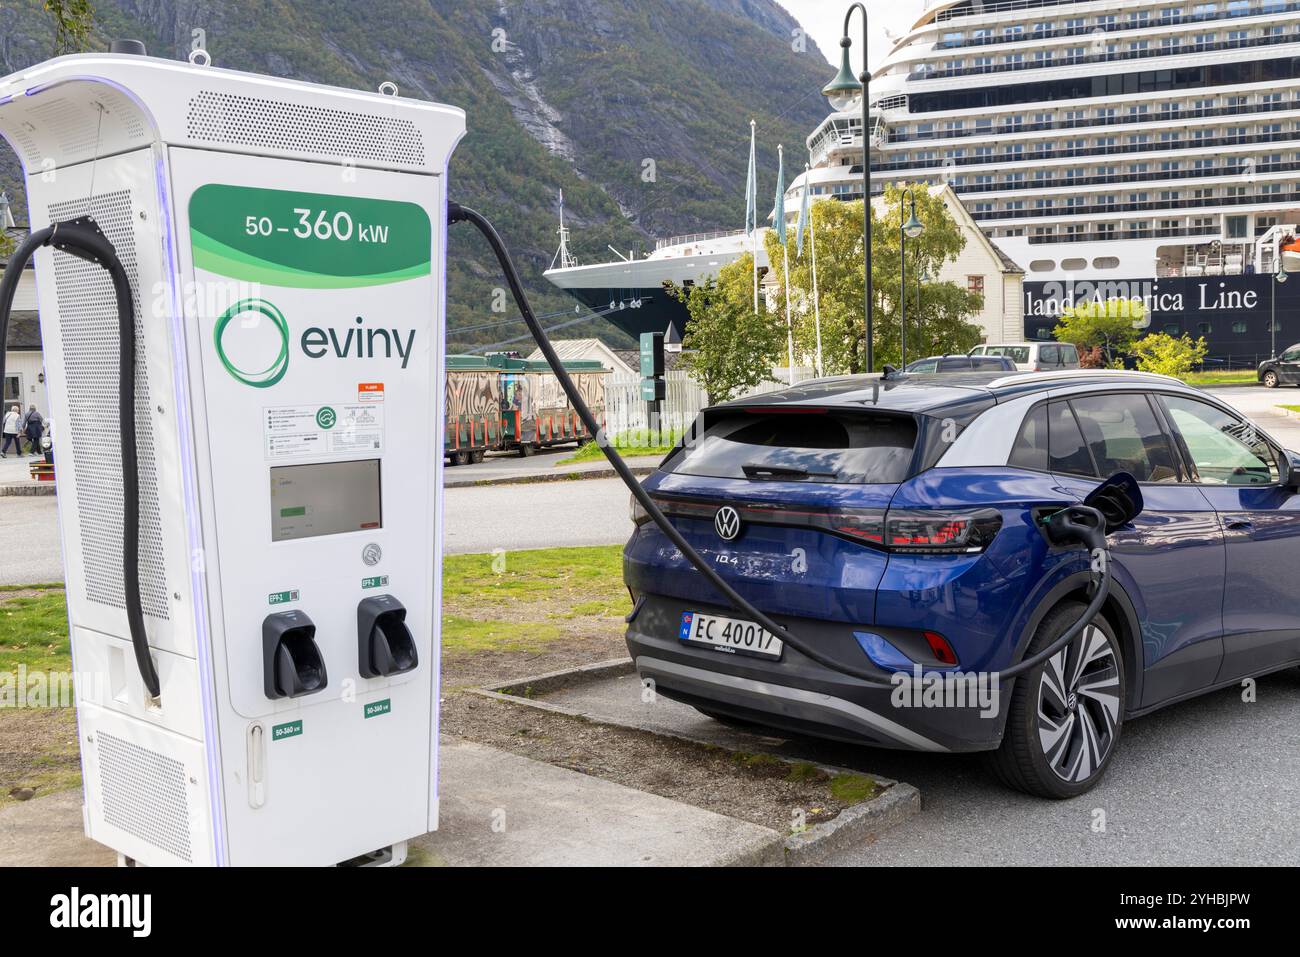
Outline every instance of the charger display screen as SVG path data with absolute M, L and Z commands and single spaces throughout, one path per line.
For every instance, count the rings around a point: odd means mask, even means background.
M 271 537 L 273 542 L 285 541 L 382 528 L 380 459 L 327 463 L 274 467 L 270 469 L 270 493 L 272 522 Z

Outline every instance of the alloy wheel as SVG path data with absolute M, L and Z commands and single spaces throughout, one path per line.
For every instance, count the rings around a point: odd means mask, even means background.
M 1044 664 L 1039 683 L 1037 708 L 1039 741 L 1048 764 L 1060 779 L 1073 783 L 1085 781 L 1101 768 L 1115 743 L 1120 705 L 1120 678 L 1115 652 L 1108 638 L 1099 628 L 1090 625 L 1079 638 Z

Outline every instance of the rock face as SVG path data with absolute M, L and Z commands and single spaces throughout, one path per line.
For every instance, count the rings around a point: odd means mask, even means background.
M 821 53 L 775 0 L 395 0 L 295 2 L 286 0 L 96 0 L 95 49 L 104 49 L 110 37 L 139 37 L 154 55 L 180 58 L 201 43 L 219 66 L 367 89 L 392 79 L 406 95 L 452 103 L 467 109 L 470 130 L 451 163 L 452 195 L 490 216 L 511 245 L 540 313 L 573 305 L 540 277 L 554 253 L 558 192 L 563 189 L 574 249 L 582 262 L 605 260 L 607 242 L 621 249 L 652 247 L 654 237 L 742 225 L 749 119 L 758 121 L 761 206 L 773 193 L 778 141 L 794 159 L 803 154 L 805 138 L 827 111 L 818 91 L 832 71 Z M 491 311 L 498 269 L 477 239 L 459 231 L 449 246 L 449 348 L 463 352 L 523 334 L 522 323 L 482 326 L 508 317 Z M 50 56 L 54 32 L 39 3 L 0 7 L 0 57 L 9 71 Z M 19 222 L 26 220 L 20 173 L 10 151 L 0 146 L 0 187 L 9 188 Z M 565 336 L 599 334 L 616 343 L 620 337 L 601 320 L 565 329 Z

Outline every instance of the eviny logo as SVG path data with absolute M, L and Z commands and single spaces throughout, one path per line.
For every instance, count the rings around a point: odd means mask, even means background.
M 257 388 L 267 388 L 279 382 L 286 375 L 289 359 L 289 331 L 286 319 L 277 307 L 265 299 L 251 298 L 241 300 L 227 309 L 217 321 L 214 333 L 216 350 L 226 371 L 239 382 Z M 235 319 L 239 320 L 229 337 L 226 332 Z M 269 336 L 265 330 L 268 325 L 274 329 Z

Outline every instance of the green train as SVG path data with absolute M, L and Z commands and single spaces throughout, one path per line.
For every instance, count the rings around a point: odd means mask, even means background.
M 452 355 L 446 359 L 446 385 L 444 451 L 451 466 L 482 461 L 487 451 L 515 451 L 527 457 L 541 448 L 568 443 L 582 445 L 594 438 L 585 428 L 546 361 L 523 359 L 512 355 L 494 354 L 486 356 Z M 568 360 L 563 363 L 587 405 L 604 426 L 606 369 L 596 360 Z

